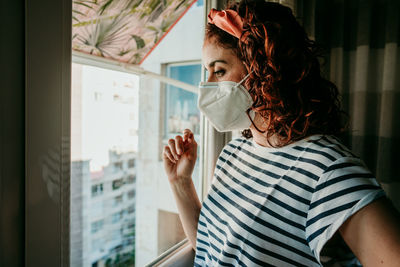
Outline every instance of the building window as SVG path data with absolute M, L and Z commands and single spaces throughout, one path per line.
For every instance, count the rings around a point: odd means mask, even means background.
M 135 166 L 135 159 L 129 159 L 128 162 L 128 168 L 134 168 Z
M 115 162 L 114 165 L 114 171 L 117 172 L 123 170 L 123 162 Z
M 128 214 L 131 214 L 135 212 L 135 205 L 132 205 L 128 207 Z
M 122 178 L 120 179 L 114 180 L 112 183 L 112 188 L 113 190 L 117 190 L 123 186 L 124 184 L 124 182 Z
M 122 212 L 118 212 L 113 214 L 112 213 L 112 217 L 111 221 L 113 224 L 119 222 L 121 219 L 123 214 Z
M 95 101 L 101 101 L 102 99 L 102 94 L 98 92 L 96 92 L 95 91 L 94 96 Z
M 135 190 L 130 190 L 128 193 L 128 199 L 131 199 L 135 197 Z
M 113 201 L 113 207 L 115 207 L 121 204 L 122 202 L 123 204 L 123 195 L 118 195 L 120 196 L 116 196 Z
M 100 195 L 103 194 L 103 184 L 99 184 L 95 185 L 92 185 L 91 189 L 92 189 L 91 191 L 92 197 L 95 197 Z
M 129 175 L 127 179 L 127 183 L 130 184 L 134 184 L 136 180 L 136 176 L 134 175 Z
M 104 224 L 104 220 L 98 220 L 100 221 L 96 221 L 91 224 L 91 233 L 96 233 L 102 229 Z

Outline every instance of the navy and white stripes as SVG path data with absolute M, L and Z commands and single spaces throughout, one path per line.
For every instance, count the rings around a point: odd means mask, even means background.
M 231 141 L 223 150 L 216 164 L 214 179 L 207 197 L 203 203 L 198 226 L 195 266 L 320 266 L 320 253 L 324 245 L 328 241 L 347 218 L 366 205 L 384 194 L 373 176 L 358 158 L 331 136 L 313 136 L 282 148 L 268 148 L 257 145 L 253 140 L 241 138 Z

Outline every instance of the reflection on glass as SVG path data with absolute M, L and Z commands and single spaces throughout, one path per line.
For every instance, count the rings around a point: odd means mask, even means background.
M 166 85 L 165 122 L 165 131 L 164 144 L 167 144 L 168 139 L 173 138 L 177 135 L 182 135 L 183 130 L 188 129 L 192 130 L 199 145 L 200 142 L 200 112 L 197 106 L 198 95 L 183 89 L 170 85 Z M 167 76 L 174 79 L 197 86 L 201 80 L 201 64 L 171 64 L 167 66 Z M 200 189 L 199 170 L 199 155 L 200 149 L 198 149 L 198 157 L 192 177 L 198 195 L 201 195 L 199 189 Z
M 172 135 L 181 134 L 183 130 L 187 128 L 192 130 L 194 134 L 198 136 L 200 131 L 200 113 L 197 107 L 197 94 L 185 90 L 171 85 L 167 85 L 166 94 L 166 134 L 170 139 Z M 201 79 L 201 64 L 194 64 L 192 65 L 169 65 L 167 68 L 167 74 L 168 76 L 177 80 L 197 86 Z
M 71 135 L 72 139 L 71 162 L 71 247 L 71 266 L 125 266 L 133 266 L 135 257 L 135 189 L 136 165 L 138 141 L 138 92 L 139 80 L 137 76 L 130 74 L 77 64 L 72 65 L 72 116 Z

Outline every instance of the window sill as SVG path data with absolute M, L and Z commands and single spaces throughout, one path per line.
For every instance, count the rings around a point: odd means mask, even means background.
M 155 266 L 160 267 L 173 266 L 177 267 L 182 266 L 193 266 L 194 260 L 194 251 L 188 239 L 185 239 L 168 250 L 162 254 L 156 259 L 150 263 L 145 266 L 147 267 L 151 267 Z

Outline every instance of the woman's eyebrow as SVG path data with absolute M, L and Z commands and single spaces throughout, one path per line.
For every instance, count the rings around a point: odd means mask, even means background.
M 217 63 L 222 63 L 226 64 L 228 63 L 224 60 L 220 59 L 216 60 L 215 60 L 209 63 L 208 66 L 209 68 L 214 66 L 216 62 Z

